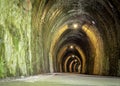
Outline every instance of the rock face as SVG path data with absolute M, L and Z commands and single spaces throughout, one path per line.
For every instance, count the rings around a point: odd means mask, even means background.
M 1 0 L 0 3 L 0 77 L 13 76 L 24 75 L 31 74 L 32 72 L 32 60 L 31 43 L 31 35 L 32 37 L 31 30 L 31 12 L 27 12 L 23 9 L 22 4 L 23 3 L 19 1 L 21 0 Z
M 23 76 L 51 72 L 62 72 L 81 73 L 88 74 L 105 75 L 109 75 L 120 76 L 120 18 L 120 2 L 117 0 L 89 0 L 91 1 L 85 0 L 1 0 L 0 3 L 0 61 L 0 77 L 17 76 Z

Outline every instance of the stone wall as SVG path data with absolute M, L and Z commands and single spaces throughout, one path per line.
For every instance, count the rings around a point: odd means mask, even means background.
M 31 12 L 30 10 L 26 10 L 27 8 L 27 2 L 24 1 L 26 0 L 0 0 L 0 77 L 13 76 L 27 75 L 32 74 L 32 62 L 31 45 Z

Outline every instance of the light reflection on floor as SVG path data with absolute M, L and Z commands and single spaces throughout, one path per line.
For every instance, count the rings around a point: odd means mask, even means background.
M 98 76 L 87 75 L 77 74 L 59 74 L 55 73 L 53 74 L 42 74 L 37 76 L 25 77 L 22 76 L 21 78 L 13 79 L 4 79 L 0 80 L 0 86 L 120 86 L 120 77 L 114 77 Z

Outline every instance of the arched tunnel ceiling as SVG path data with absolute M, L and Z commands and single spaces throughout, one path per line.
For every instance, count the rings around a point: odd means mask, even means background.
M 39 7 L 41 8 L 38 12 L 39 16 L 41 16 L 40 23 L 41 21 L 41 25 L 43 36 L 44 41 L 48 40 L 43 44 L 46 51 L 45 52 L 49 53 L 49 59 L 52 59 L 49 63 L 52 65 L 57 64 L 56 60 L 58 59 L 60 50 L 63 48 L 64 52 L 62 53 L 66 52 L 66 48 L 64 51 L 65 46 L 64 45 L 74 44 L 81 49 L 79 49 L 85 56 L 86 61 L 85 64 L 87 64 L 85 68 L 85 73 L 98 74 L 103 74 L 107 71 L 111 69 L 112 71 L 112 67 L 108 67 L 114 65 L 115 67 L 115 64 L 111 64 L 108 62 L 112 59 L 112 55 L 109 53 L 115 51 L 113 52 L 119 51 L 119 41 L 119 26 L 120 22 L 119 21 L 120 17 L 118 16 L 119 14 L 119 6 L 117 9 L 114 5 L 120 3 L 116 0 L 117 1 L 107 0 L 89 0 L 91 1 L 85 0 L 47 0 L 45 1 L 43 0 L 38 3 L 41 3 Z M 114 54 L 114 58 L 118 58 L 119 57 L 115 54 Z M 55 69 L 51 67 L 51 71 L 55 71 L 56 67 Z M 91 70 L 90 67 L 94 67 Z M 87 65 L 91 65 L 92 66 L 87 66 Z M 118 60 L 114 61 L 117 62 L 117 61 Z M 104 66 L 105 65 L 106 65 L 108 66 Z
M 109 70 L 114 70 L 116 69 L 111 66 L 117 66 L 117 64 L 112 63 L 108 63 L 113 60 L 118 63 L 118 54 L 114 53 L 115 52 L 119 52 L 119 48 L 120 46 L 119 41 L 120 41 L 119 37 L 120 29 L 119 31 L 120 24 L 120 20 L 119 22 L 120 17 L 118 15 L 120 14 L 119 9 L 120 7 L 116 4 L 120 4 L 117 0 L 113 1 L 114 0 L 89 0 L 91 1 L 85 0 L 42 0 L 37 2 L 40 2 L 38 3 L 33 2 L 35 3 L 33 4 L 39 4 L 35 7 L 39 6 L 39 10 L 37 12 L 33 9 L 34 14 L 37 14 L 38 18 L 41 17 L 37 22 L 40 21 L 39 28 L 42 28 L 43 44 L 45 53 L 49 53 L 48 55 L 44 55 L 45 57 L 47 56 L 49 57 L 50 71 L 53 72 L 60 70 L 60 67 L 56 67 L 55 65 L 59 65 L 62 64 L 57 61 L 60 56 L 63 56 L 62 58 L 67 58 L 63 55 L 66 53 L 66 46 L 73 46 L 78 47 L 78 50 L 75 52 L 79 52 L 80 56 L 77 56 L 84 58 L 84 72 L 82 73 L 95 74 L 109 74 L 112 72 Z M 116 71 L 115 75 L 118 72 Z M 80 52 L 82 52 L 82 56 Z M 73 54 L 74 56 L 74 53 L 70 53 Z M 47 42 L 44 41 L 48 40 L 47 41 Z
M 1 12 L 0 20 L 1 18 L 0 27 L 0 77 L 16 76 L 29 75 L 44 73 L 62 72 L 77 73 L 90 74 L 105 75 L 109 75 L 120 76 L 120 0 L 0 0 L 0 14 Z

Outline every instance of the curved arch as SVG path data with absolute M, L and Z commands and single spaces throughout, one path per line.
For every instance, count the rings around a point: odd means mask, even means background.
M 102 74 L 102 67 L 103 69 L 102 63 L 104 55 L 103 44 L 103 42 L 99 32 L 98 32 L 97 28 L 93 27 L 95 26 L 85 24 L 85 25 L 82 26 L 82 30 L 86 33 L 90 40 L 93 45 L 95 53 L 94 61 L 94 65 L 93 74 Z
M 90 45 L 94 53 L 93 57 L 94 59 L 94 63 L 93 74 L 102 74 L 102 69 L 103 65 L 102 67 L 102 62 L 104 55 L 103 44 L 102 39 L 99 32 L 96 27 L 89 24 L 83 24 L 81 30 L 85 33 L 86 33 L 87 36 L 90 41 L 91 45 Z M 60 36 L 61 38 L 62 33 L 63 33 L 68 29 L 68 25 L 66 25 L 62 26 L 58 31 L 57 29 L 57 33 L 53 34 L 55 38 L 54 37 L 51 43 L 49 55 L 49 61 L 51 62 L 49 62 L 51 66 L 50 65 L 50 70 L 52 73 L 54 69 L 53 68 L 54 51 L 55 46 L 59 39 Z M 85 73 L 86 67 L 86 58 L 84 53 L 80 47 L 78 46 L 74 48 L 76 48 L 77 49 L 81 56 L 83 62 L 82 69 L 83 67 L 82 72 L 83 73 Z M 61 55 L 60 54 L 64 52 L 67 47 L 66 47 L 62 49 L 61 50 L 58 55 L 59 56 L 58 59 L 59 59 Z
M 72 66 L 74 62 L 74 61 L 73 59 L 69 66 L 70 72 L 72 72 Z
M 75 46 L 75 48 L 79 53 L 81 57 L 81 60 L 82 60 L 82 70 L 81 73 L 85 73 L 86 70 L 86 58 L 84 52 L 82 51 L 82 49 L 80 49 L 80 47 L 75 44 L 73 44 Z M 63 54 L 67 49 L 69 45 L 71 45 L 71 44 L 66 44 L 66 45 L 64 45 L 60 50 L 58 54 L 57 57 L 54 57 L 54 59 L 57 58 L 58 64 L 61 64 L 62 56 L 63 56 Z M 60 65 L 58 67 L 61 67 L 59 68 L 61 72 L 62 71 L 62 66 Z M 69 58 L 68 59 L 69 59 Z M 80 59 L 80 58 L 79 58 Z M 80 61 L 80 60 L 79 61 Z
M 54 51 L 54 47 L 57 42 L 59 38 L 62 34 L 68 28 L 68 25 L 64 25 L 64 26 L 62 26 L 60 30 L 58 30 L 58 33 L 53 34 L 54 35 L 53 37 L 55 37 L 55 38 L 53 38 L 52 42 L 50 47 L 50 52 L 49 52 L 49 65 L 50 65 L 50 71 L 52 73 L 54 72 L 54 69 L 53 69 L 53 58 L 54 57 L 53 54 L 54 54 L 53 51 Z M 59 33 L 59 34 L 58 34 Z
M 64 63 L 64 68 L 65 66 L 64 70 L 65 68 L 65 72 L 67 72 L 67 64 L 69 60 L 69 59 L 74 58 L 70 56 L 72 55 L 68 56 Z M 78 63 L 81 63 L 80 58 L 76 56 L 75 55 L 74 60 L 78 59 L 76 60 L 80 62 Z M 60 62 L 60 66 L 61 64 L 63 62 Z
M 75 63 L 73 67 L 75 74 L 76 72 L 76 67 L 77 63 Z

